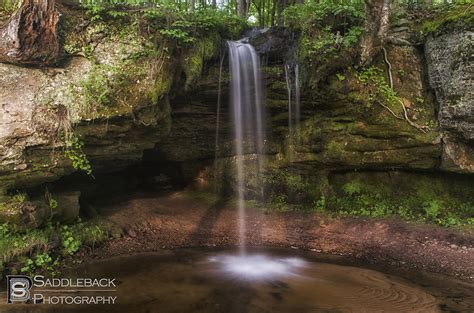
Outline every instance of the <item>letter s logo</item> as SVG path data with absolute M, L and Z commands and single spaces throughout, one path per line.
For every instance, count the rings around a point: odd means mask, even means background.
M 32 285 L 32 280 L 28 276 L 22 275 L 7 275 L 7 303 L 20 302 L 27 302 L 30 298 L 30 294 L 29 290 L 31 289 Z

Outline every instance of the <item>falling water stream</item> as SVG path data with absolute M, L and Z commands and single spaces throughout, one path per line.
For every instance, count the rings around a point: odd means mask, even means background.
M 257 158 L 256 170 L 258 182 L 259 175 L 262 171 L 263 161 L 263 147 L 265 134 L 264 127 L 264 115 L 259 58 L 254 48 L 243 40 L 240 41 L 228 41 L 229 55 L 231 94 L 230 102 L 232 109 L 232 116 L 234 127 L 234 135 L 236 162 L 238 207 L 239 243 L 240 254 L 245 255 L 246 251 L 245 202 L 245 188 L 247 179 L 244 167 L 244 159 L 247 154 L 255 154 Z
M 298 63 L 295 61 L 287 62 L 284 67 L 285 71 L 285 79 L 287 88 L 288 102 L 288 149 L 287 154 L 290 161 L 294 161 L 294 145 L 299 143 L 298 129 L 300 124 L 301 117 L 300 108 L 300 92 L 299 69 Z
M 215 142 L 215 154 L 214 161 L 215 159 L 214 166 L 214 173 L 218 173 L 218 165 L 217 161 L 219 154 L 219 139 L 220 121 L 221 101 L 222 79 L 222 74 L 224 58 L 224 54 L 221 58 L 219 70 L 218 90 L 217 101 L 216 121 Z M 215 184 L 215 191 L 217 194 L 218 190 L 218 186 L 219 185 Z
M 287 89 L 288 97 L 288 123 L 289 133 L 290 139 L 294 137 L 297 129 L 300 123 L 301 118 L 300 107 L 300 92 L 299 69 L 298 62 L 289 62 L 285 64 L 285 77 Z

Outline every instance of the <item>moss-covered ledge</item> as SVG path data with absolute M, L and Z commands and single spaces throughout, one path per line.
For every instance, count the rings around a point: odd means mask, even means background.
M 14 195 L 19 190 L 55 180 L 80 169 L 88 174 L 103 170 L 117 170 L 140 161 L 144 150 L 151 148 L 169 134 L 171 121 L 171 108 L 169 95 L 193 88 L 201 75 L 205 62 L 217 57 L 223 36 L 231 36 L 240 31 L 246 24 L 239 21 L 228 21 L 222 16 L 202 16 L 194 20 L 189 20 L 184 28 L 174 24 L 183 16 L 155 9 L 131 10 L 127 7 L 117 6 L 105 7 L 98 11 L 80 7 L 58 6 L 61 12 L 60 31 L 62 45 L 65 50 L 61 67 L 49 68 L 21 67 L 9 64 L 0 64 L 0 94 L 2 101 L 0 123 L 0 193 L 3 202 L 11 201 L 7 191 Z

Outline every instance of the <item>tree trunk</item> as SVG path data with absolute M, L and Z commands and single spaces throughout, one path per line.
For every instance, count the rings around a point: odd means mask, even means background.
M 367 65 L 371 63 L 376 55 L 380 52 L 387 37 L 389 27 L 390 5 L 390 0 L 365 0 L 365 13 L 366 11 L 365 29 L 361 44 L 362 49 L 361 56 L 361 65 Z
M 21 6 L 17 11 L 4 26 L 0 28 L 0 62 L 20 64 L 43 65 L 52 65 L 58 62 L 60 55 L 60 48 L 57 31 L 57 26 L 60 14 L 55 10 L 55 0 L 24 0 Z
M 271 11 L 271 27 L 274 27 L 275 25 L 275 16 L 276 8 L 278 4 L 278 0 L 273 0 L 273 5 Z
M 389 29 L 390 6 L 390 0 L 383 0 L 380 17 L 380 23 L 378 33 L 377 35 L 380 40 L 383 44 L 384 41 L 387 36 Z
M 247 15 L 247 1 L 245 0 L 237 0 L 237 15 L 240 17 L 244 17 L 244 19 Z
M 278 12 L 278 18 L 277 16 L 278 22 L 278 26 L 281 27 L 282 27 L 284 23 L 283 22 L 283 16 L 282 14 L 286 7 L 286 0 L 281 0 L 279 1 Z

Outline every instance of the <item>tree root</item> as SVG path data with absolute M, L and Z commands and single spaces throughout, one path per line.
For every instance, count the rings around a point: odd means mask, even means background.
M 424 133 L 426 133 L 427 126 L 421 126 L 410 120 L 409 116 L 408 118 L 408 113 L 406 108 L 402 101 L 399 98 L 399 102 L 401 105 L 404 113 L 403 115 L 405 120 L 413 127 L 419 130 Z M 393 90 L 393 83 L 392 68 L 391 64 L 388 59 L 387 51 L 384 46 L 383 48 L 382 46 L 383 56 L 384 54 L 384 60 L 387 66 L 387 68 L 389 79 L 389 85 L 392 90 Z M 391 109 L 381 103 L 378 103 L 390 111 L 390 113 L 399 119 L 402 119 L 395 115 Z
M 387 110 L 396 118 L 400 120 L 403 120 L 403 118 L 397 115 L 387 106 L 381 102 L 380 101 L 376 101 L 377 103 Z
M 393 83 L 392 68 L 391 64 L 388 59 L 387 52 L 388 51 L 384 48 L 386 47 L 382 47 L 383 54 L 384 56 L 384 60 L 388 68 L 389 81 L 389 85 L 392 90 L 393 90 Z
M 400 99 L 399 101 L 403 109 L 404 113 L 404 117 L 407 122 L 413 127 L 419 130 L 424 133 L 428 132 L 425 130 L 429 127 L 425 126 L 421 126 L 415 123 L 409 119 L 406 108 L 402 101 Z
M 386 38 L 385 39 L 385 43 L 389 43 L 394 45 L 403 46 L 409 46 L 413 45 L 412 43 L 404 39 L 393 37 L 395 36 L 390 36 Z

